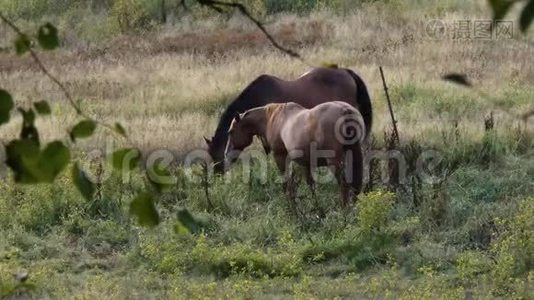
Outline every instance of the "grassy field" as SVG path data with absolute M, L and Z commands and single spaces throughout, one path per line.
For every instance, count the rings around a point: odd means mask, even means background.
M 301 215 L 293 216 L 272 167 L 265 185 L 253 173 L 246 184 L 235 167 L 232 180 L 214 177 L 209 179 L 209 199 L 215 208 L 211 210 L 202 185 L 183 176 L 188 171 L 176 166 L 179 181 L 156 203 L 163 222 L 153 230 L 137 226 L 128 214 L 129 203 L 144 181 L 136 176 L 126 183 L 105 164 L 105 177 L 93 201 L 85 201 L 72 186 L 67 173 L 53 185 L 15 186 L 2 165 L 0 170 L 0 246 L 0 297 L 101 299 L 194 298 L 353 298 L 398 299 L 503 298 L 532 299 L 534 292 L 534 123 L 521 121 L 519 115 L 532 108 L 534 96 L 534 37 L 515 30 L 513 39 L 455 39 L 453 35 L 435 39 L 425 31 L 427 21 L 440 18 L 452 27 L 455 21 L 487 19 L 490 13 L 485 1 L 443 1 L 432 3 L 413 1 L 370 2 L 345 13 L 319 9 L 300 15 L 289 13 L 264 16 L 276 39 L 300 52 L 313 65 L 333 63 L 356 70 L 368 84 L 373 102 L 375 148 L 387 147 L 384 136 L 390 123 L 378 67 L 384 66 L 402 141 L 399 149 L 411 163 L 424 150 L 438 151 L 450 173 L 446 180 L 435 183 L 418 182 L 411 171 L 408 184 L 390 193 L 375 175 L 372 187 L 349 212 L 339 206 L 336 184 L 319 185 L 317 208 L 303 183 L 298 198 Z M 266 73 L 289 79 L 306 72 L 309 67 L 273 49 L 258 30 L 241 17 L 211 17 L 199 19 L 187 17 L 142 33 L 112 34 L 97 40 L 99 32 L 78 31 L 62 18 L 59 24 L 65 43 L 60 51 L 41 54 L 46 66 L 64 82 L 86 112 L 103 122 L 121 121 L 130 132 L 132 143 L 147 155 L 156 150 L 170 150 L 178 161 L 190 151 L 204 147 L 202 136 L 212 136 L 222 109 L 256 76 Z M 10 91 L 18 104 L 30 106 L 33 100 L 48 99 L 52 104 L 53 116 L 37 120 L 43 140 L 68 139 L 66 128 L 79 120 L 58 89 L 41 74 L 28 56 L 21 57 L 0 52 L 0 86 Z M 97 135 L 76 145 L 77 156 L 94 175 L 99 167 L 98 153 L 127 143 L 101 130 Z M 187 207 L 203 226 L 199 233 L 188 233 L 177 221 L 177 210 Z M 466 73 L 476 86 L 472 90 L 456 86 L 439 79 L 448 72 Z M 18 135 L 20 120 L 0 128 L 2 141 Z M 484 120 L 493 112 L 494 128 L 486 130 Z M 26 285 L 19 285 L 15 275 L 27 273 Z M 23 28 L 32 29 L 32 22 L 21 20 Z

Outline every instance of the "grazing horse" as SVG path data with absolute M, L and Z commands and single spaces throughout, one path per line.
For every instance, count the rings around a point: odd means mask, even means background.
M 225 151 L 225 157 L 230 163 L 236 160 L 240 153 L 251 144 L 254 136 L 258 136 L 262 142 L 267 152 L 272 151 L 278 169 L 286 175 L 286 188 L 288 180 L 292 180 L 291 170 L 287 167 L 292 160 L 305 167 L 307 181 L 314 194 L 314 187 L 313 171 L 315 167 L 328 166 L 332 169 L 341 187 L 343 205 L 347 206 L 351 186 L 355 196 L 360 193 L 362 184 L 363 162 L 362 143 L 366 137 L 366 129 L 363 117 L 357 109 L 345 102 L 336 101 L 322 103 L 308 110 L 295 102 L 272 104 L 249 110 L 243 114 L 235 117 L 228 132 L 229 137 Z
M 250 109 L 263 106 L 272 103 L 284 103 L 290 101 L 297 103 L 306 108 L 312 108 L 319 104 L 331 101 L 342 101 L 350 104 L 359 110 L 365 123 L 367 134 L 370 132 L 372 124 L 372 112 L 371 101 L 365 84 L 359 76 L 350 69 L 324 68 L 314 68 L 295 80 L 288 81 L 269 75 L 261 75 L 246 87 L 241 93 L 227 108 L 221 117 L 214 136 L 210 139 L 204 138 L 208 146 L 208 151 L 215 164 L 215 172 L 224 172 L 224 150 L 228 136 L 228 130 L 232 121 L 236 115 Z

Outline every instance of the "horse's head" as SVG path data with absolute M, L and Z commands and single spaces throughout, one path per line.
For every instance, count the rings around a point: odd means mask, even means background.
M 242 151 L 252 143 L 254 134 L 254 131 L 247 117 L 243 115 L 237 115 L 232 122 L 232 123 L 228 132 L 228 138 L 226 146 L 224 153 L 225 160 L 228 164 L 228 165 L 236 161 Z
M 211 139 L 204 137 L 204 139 L 208 147 L 208 152 L 212 159 L 214 164 L 214 171 L 219 174 L 224 173 L 224 150 L 226 145 L 222 142 L 220 142 L 215 136 Z

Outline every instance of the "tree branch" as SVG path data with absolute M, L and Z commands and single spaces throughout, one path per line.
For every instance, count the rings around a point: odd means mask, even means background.
M 49 72 L 43 64 L 34 50 L 30 46 L 28 49 L 30 54 L 35 62 L 38 66 L 40 70 L 56 84 L 61 90 L 72 106 L 75 110 L 77 114 L 82 115 L 81 109 L 77 103 L 74 100 L 71 95 L 63 84 L 54 76 Z M 25 35 L 16 25 L 9 20 L 2 14 L 0 12 L 0 19 L 19 35 Z
M 216 0 L 195 0 L 200 4 L 208 7 L 222 14 L 223 10 L 222 7 L 228 7 L 236 9 L 249 20 L 255 24 L 266 37 L 273 47 L 291 57 L 299 60 L 306 65 L 311 66 L 300 54 L 293 50 L 285 47 L 278 43 L 261 22 L 253 16 L 243 4 L 234 2 L 227 2 Z M 114 127 L 95 120 L 89 116 L 85 115 L 68 90 L 65 86 L 59 79 L 49 72 L 33 49 L 29 46 L 28 50 L 35 63 L 36 63 L 41 71 L 52 81 L 58 86 L 78 115 L 82 116 L 87 119 L 94 121 L 103 127 L 115 132 Z M 0 19 L 4 22 L 19 35 L 24 35 L 24 33 L 12 22 L 0 13 Z M 187 10 L 186 1 L 182 0 L 179 3 L 183 8 Z
M 228 7 L 237 9 L 239 12 L 255 24 L 266 37 L 273 46 L 280 51 L 294 58 L 298 59 L 305 64 L 309 65 L 300 54 L 293 50 L 280 45 L 266 29 L 264 25 L 260 21 L 254 17 L 252 15 L 243 4 L 234 2 L 225 2 L 217 0 L 196 0 L 200 4 L 206 6 L 220 13 L 224 12 L 221 7 Z
M 101 126 L 106 128 L 112 131 L 112 132 L 116 132 L 114 126 L 100 122 L 83 113 L 80 106 L 76 102 L 68 90 L 63 83 L 48 70 L 44 65 L 35 51 L 34 51 L 31 46 L 27 48 L 32 58 L 39 68 L 53 83 L 57 85 L 75 111 L 77 115 L 81 116 L 89 120 L 93 121 Z M 19 35 L 26 35 L 15 24 L 8 19 L 0 12 L 0 19 Z M 128 137 L 124 137 L 130 142 L 131 142 Z

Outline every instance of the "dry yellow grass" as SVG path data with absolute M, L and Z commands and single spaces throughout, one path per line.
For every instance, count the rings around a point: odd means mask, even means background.
M 474 135 L 482 130 L 483 116 L 493 110 L 499 122 L 512 124 L 519 113 L 532 105 L 527 99 L 534 94 L 528 84 L 534 82 L 534 66 L 530 61 L 534 55 L 533 36 L 520 36 L 518 32 L 512 40 L 455 40 L 449 37 L 439 40 L 430 39 L 425 32 L 425 25 L 428 20 L 440 18 L 450 23 L 459 19 L 486 19 L 489 13 L 483 0 L 466 6 L 465 13 L 449 12 L 446 3 L 435 9 L 435 15 L 422 16 L 413 6 L 387 8 L 379 4 L 366 6 L 358 11 L 341 17 L 327 12 L 317 12 L 307 17 L 283 16 L 269 27 L 281 39 L 294 47 L 312 64 L 334 63 L 357 70 L 368 84 L 374 103 L 376 124 L 373 131 L 379 135 L 389 123 L 378 68 L 379 64 L 384 66 L 388 82 L 392 90 L 403 137 L 413 137 L 426 130 L 447 126 L 451 118 L 457 118 L 461 125 Z M 258 75 L 267 73 L 290 79 L 298 76 L 308 70 L 307 66 L 276 51 L 263 40 L 245 20 L 235 17 L 229 24 L 221 25 L 219 21 L 206 22 L 199 32 L 193 25 L 181 24 L 175 29 L 164 30 L 155 38 L 147 39 L 131 37 L 118 39 L 109 50 L 93 53 L 70 48 L 52 55 L 46 54 L 45 61 L 51 72 L 59 76 L 88 113 L 105 122 L 121 121 L 130 133 L 135 144 L 145 150 L 166 148 L 180 154 L 203 145 L 202 135 L 212 135 L 220 110 L 244 87 Z M 29 105 L 30 101 L 48 99 L 53 103 L 54 111 L 53 117 L 39 121 L 44 139 L 66 138 L 66 127 L 76 123 L 75 115 L 55 86 L 29 63 L 27 57 L 18 58 L 1 54 L 3 62 L 11 67 L 0 73 L 1 87 L 12 92 L 18 104 Z M 434 96 L 443 93 L 448 101 L 439 118 L 432 112 L 433 98 L 422 100 L 400 99 L 401 90 L 407 86 L 414 86 L 416 97 L 420 88 L 434 92 Z M 494 97 L 488 100 L 480 97 L 476 92 L 459 88 L 443 82 L 440 78 L 442 74 L 455 71 L 465 73 L 472 79 L 480 90 Z M 507 95 L 503 91 L 519 91 L 527 96 L 510 106 L 495 104 Z M 81 144 L 82 149 L 100 146 L 105 139 L 101 131 L 97 136 Z M 0 129 L 0 135 L 9 137 L 18 134 L 18 121 Z M 218 33 L 210 34 L 214 30 L 219 30 L 218 47 L 198 50 L 201 44 L 211 42 Z M 448 116 L 448 107 L 456 105 L 470 110 L 464 114 Z M 253 37 L 252 46 L 231 47 L 236 40 Z M 200 37 L 197 45 L 194 38 L 187 41 L 188 45 L 176 45 L 184 35 Z M 472 101 L 472 105 L 462 101 Z

